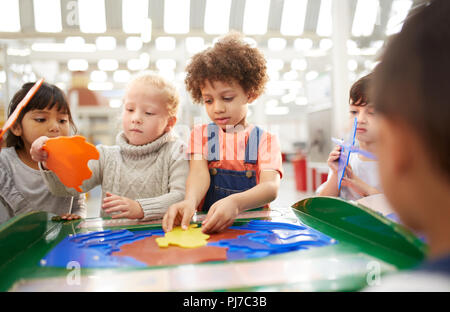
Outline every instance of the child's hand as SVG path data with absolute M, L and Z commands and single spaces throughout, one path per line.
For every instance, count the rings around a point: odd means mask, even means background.
M 163 218 L 162 227 L 165 232 L 170 232 L 173 228 L 173 226 L 181 225 L 182 229 L 187 229 L 196 209 L 196 206 L 194 201 L 186 199 L 182 201 L 175 204 L 171 205 L 166 213 Z
M 30 154 L 33 160 L 37 162 L 41 162 L 44 167 L 46 167 L 46 163 L 48 156 L 47 152 L 43 149 L 43 147 L 45 143 L 49 138 L 45 136 L 41 136 L 32 143 L 30 151 Z
M 231 195 L 214 203 L 210 208 L 206 218 L 202 223 L 202 231 L 205 233 L 211 233 L 220 232 L 232 225 L 235 219 L 239 213 L 238 203 L 234 199 L 232 195 Z
M 78 215 L 74 214 L 63 214 L 65 215 L 61 215 L 61 219 L 66 220 L 76 220 L 82 218 Z
M 329 157 L 327 161 L 327 163 L 329 167 L 333 172 L 333 173 L 337 173 L 338 169 L 338 161 L 340 157 L 341 150 L 341 146 L 339 145 L 337 145 L 332 151 L 329 155 Z
M 367 184 L 357 176 L 354 174 L 352 170 L 350 165 L 348 165 L 345 171 L 345 176 L 342 180 L 342 186 L 346 186 L 349 187 L 359 194 L 360 196 L 365 197 L 371 195 L 380 193 L 377 189 Z
M 103 200 L 102 208 L 105 212 L 109 214 L 115 212 L 122 212 L 114 215 L 112 215 L 112 219 L 119 218 L 140 219 L 144 217 L 144 213 L 142 208 L 139 203 L 135 201 L 125 197 L 123 197 L 107 192 L 106 196 Z

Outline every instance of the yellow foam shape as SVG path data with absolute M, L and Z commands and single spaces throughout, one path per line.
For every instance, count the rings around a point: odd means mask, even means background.
M 185 248 L 194 248 L 203 246 L 207 244 L 207 240 L 210 236 L 206 234 L 202 233 L 201 228 L 198 228 L 196 224 L 191 224 L 187 230 L 183 230 L 180 226 L 175 227 L 171 232 L 165 233 L 165 236 L 163 237 L 156 238 L 156 241 L 159 247 L 168 247 L 169 245 L 173 245 Z

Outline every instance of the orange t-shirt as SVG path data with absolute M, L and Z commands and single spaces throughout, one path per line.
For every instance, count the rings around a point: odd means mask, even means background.
M 256 164 L 251 164 L 245 163 L 245 151 L 249 136 L 255 125 L 249 125 L 244 131 L 229 133 L 225 132 L 218 126 L 219 140 L 219 153 L 220 157 L 218 161 L 208 161 L 208 168 L 218 168 L 238 171 L 255 170 L 256 174 L 256 182 L 258 185 L 261 171 L 266 170 L 274 170 L 280 173 L 280 179 L 283 175 L 282 162 L 282 158 L 278 140 L 276 136 L 265 131 L 264 130 L 261 136 L 258 149 L 258 158 Z M 195 126 L 191 133 L 189 145 L 187 153 L 192 155 L 191 157 L 195 159 L 195 154 L 199 154 L 203 155 L 204 159 L 208 159 L 208 124 Z

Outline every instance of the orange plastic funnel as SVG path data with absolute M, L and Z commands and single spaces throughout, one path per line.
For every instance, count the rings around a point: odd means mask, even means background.
M 54 172 L 65 186 L 74 188 L 79 192 L 83 192 L 80 187 L 84 181 L 92 176 L 92 172 L 89 168 L 87 164 L 90 159 L 99 159 L 99 153 L 95 146 L 87 142 L 85 138 L 81 136 L 75 136 L 71 137 L 59 137 L 48 139 L 42 148 L 48 152 L 47 168 Z
M 26 95 L 17 106 L 13 113 L 10 116 L 5 123 L 0 133 L 0 140 L 6 132 L 13 126 L 23 108 L 28 104 L 31 99 L 35 94 L 42 84 L 44 80 L 42 77 L 41 79 L 37 81 L 34 85 L 28 92 Z

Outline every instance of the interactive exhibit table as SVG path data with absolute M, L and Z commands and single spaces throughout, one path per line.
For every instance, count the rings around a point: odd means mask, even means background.
M 90 219 L 60 222 L 54 215 L 44 212 L 34 212 L 15 217 L 0 227 L 0 291 L 356 291 L 378 281 L 383 275 L 413 267 L 423 260 L 427 245 L 401 225 L 359 204 L 328 197 L 313 197 L 297 202 L 292 208 L 266 211 L 251 211 L 241 214 L 231 228 L 221 233 L 213 234 L 206 240 L 193 248 L 180 247 L 168 242 L 167 247 L 160 247 L 157 242 L 164 234 L 159 223 L 122 219 Z M 195 215 L 190 230 L 198 230 L 205 215 Z

